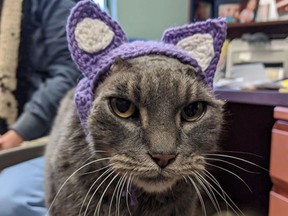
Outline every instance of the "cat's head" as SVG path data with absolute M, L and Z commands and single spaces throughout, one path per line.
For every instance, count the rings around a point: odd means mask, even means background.
M 74 60 L 84 75 L 76 89 L 75 100 L 78 114 L 89 143 L 94 150 L 106 151 L 106 155 L 111 157 L 110 164 L 116 171 L 128 176 L 133 176 L 135 184 L 147 191 L 154 192 L 160 192 L 166 190 L 182 178 L 192 175 L 193 171 L 200 171 L 204 169 L 204 158 L 201 154 L 215 149 L 222 122 L 222 102 L 215 99 L 211 90 L 214 74 L 219 57 L 222 44 L 225 38 L 226 27 L 224 19 L 210 20 L 167 30 L 163 35 L 161 42 L 139 42 L 127 43 L 126 35 L 117 23 L 90 1 L 82 1 L 73 9 L 68 22 L 68 38 L 70 51 Z

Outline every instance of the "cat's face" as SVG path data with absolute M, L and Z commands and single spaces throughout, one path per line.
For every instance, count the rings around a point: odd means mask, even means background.
M 196 78 L 194 69 L 190 66 L 182 64 L 178 60 L 162 56 L 144 56 L 118 63 L 111 68 L 111 74 L 97 87 L 92 109 L 89 116 L 88 126 L 90 134 L 89 138 L 91 147 L 95 150 L 107 151 L 101 156 L 110 158 L 109 163 L 114 170 L 119 173 L 133 176 L 133 184 L 149 192 L 161 192 L 170 188 L 180 179 L 193 175 L 193 172 L 205 170 L 205 159 L 202 154 L 216 149 L 216 144 L 222 122 L 222 102 L 214 98 L 204 84 Z

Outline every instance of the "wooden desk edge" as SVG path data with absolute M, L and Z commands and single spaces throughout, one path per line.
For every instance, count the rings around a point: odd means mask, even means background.
M 216 89 L 214 92 L 215 96 L 219 99 L 229 102 L 248 104 L 260 105 L 273 106 L 288 106 L 288 93 L 280 93 L 276 91 L 245 91 Z

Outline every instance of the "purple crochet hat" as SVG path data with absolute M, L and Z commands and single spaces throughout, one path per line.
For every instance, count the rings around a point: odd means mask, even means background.
M 84 76 L 76 88 L 75 99 L 77 110 L 80 120 L 86 134 L 88 133 L 86 121 L 93 101 L 95 88 L 97 85 L 100 77 L 105 74 L 109 73 L 109 69 L 113 64 L 117 58 L 128 59 L 146 55 L 163 55 L 169 57 L 178 59 L 182 63 L 191 65 L 195 68 L 197 75 L 207 86 L 212 88 L 214 74 L 216 69 L 220 54 L 222 45 L 226 37 L 226 25 L 225 18 L 211 19 L 206 21 L 169 29 L 165 31 L 160 42 L 145 41 L 137 41 L 130 43 L 127 42 L 127 38 L 124 32 L 117 22 L 111 19 L 111 17 L 99 9 L 96 4 L 87 0 L 85 1 L 80 1 L 73 9 L 69 17 L 67 27 L 69 48 L 73 59 Z

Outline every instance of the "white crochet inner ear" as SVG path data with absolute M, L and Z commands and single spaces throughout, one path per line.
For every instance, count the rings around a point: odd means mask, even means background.
M 95 53 L 105 49 L 112 41 L 114 37 L 114 32 L 110 30 L 110 28 L 103 22 L 96 19 L 86 18 L 77 24 L 77 25 L 75 29 L 75 40 L 77 41 L 79 48 L 89 53 Z
M 193 58 L 197 61 L 199 65 L 202 69 L 204 71 L 207 69 L 211 62 L 215 54 L 214 50 L 213 41 L 213 37 L 209 34 L 201 34 L 199 33 L 192 36 L 190 36 L 179 41 L 176 46 L 179 47 L 184 50 Z

